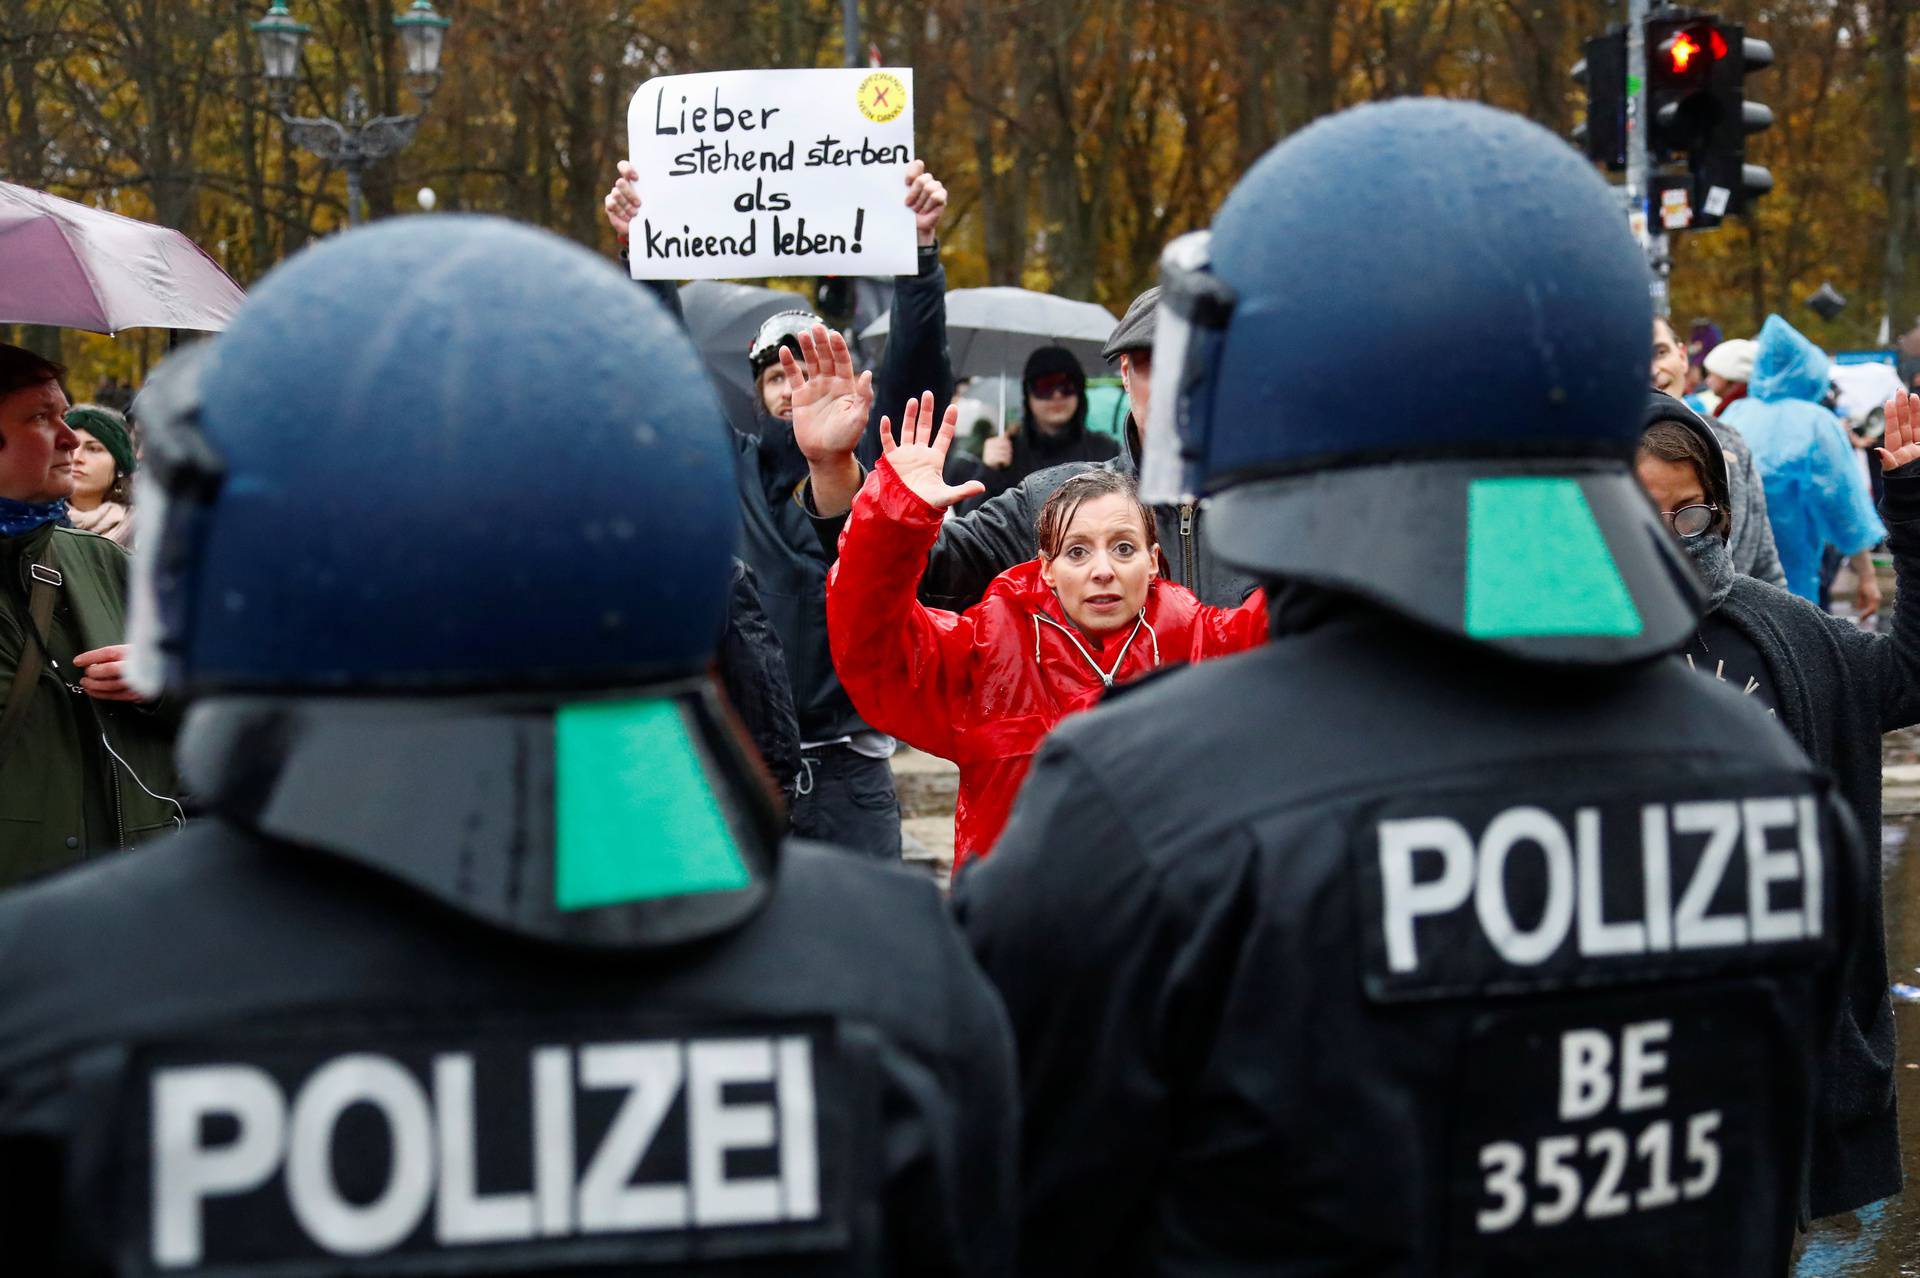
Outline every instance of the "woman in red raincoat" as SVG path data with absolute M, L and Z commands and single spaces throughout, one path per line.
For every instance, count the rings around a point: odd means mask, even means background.
M 1003 827 L 1033 754 L 1061 717 L 1093 706 L 1107 689 L 1154 669 L 1248 649 L 1265 642 L 1268 620 L 1264 594 L 1258 591 L 1237 609 L 1208 608 L 1185 589 L 1158 577 L 1155 523 L 1128 476 L 1104 469 L 1089 469 L 1063 484 L 1044 505 L 1037 522 L 1038 557 L 997 576 L 979 603 L 961 614 L 921 606 L 916 591 L 946 509 L 979 491 L 978 482 L 949 487 L 941 475 L 957 416 L 952 408 L 934 434 L 930 393 L 904 410 L 900 444 L 893 444 L 890 420 L 882 419 L 883 456 L 854 501 L 827 588 L 827 619 L 835 669 L 861 718 L 877 729 L 959 765 L 955 868 L 988 853 Z

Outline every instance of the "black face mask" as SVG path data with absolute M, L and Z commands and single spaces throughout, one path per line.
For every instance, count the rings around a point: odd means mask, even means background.
M 1710 613 L 1719 607 L 1730 591 L 1735 574 L 1727 543 L 1719 533 L 1711 529 L 1701 535 L 1684 540 L 1682 544 L 1709 591 L 1705 612 Z

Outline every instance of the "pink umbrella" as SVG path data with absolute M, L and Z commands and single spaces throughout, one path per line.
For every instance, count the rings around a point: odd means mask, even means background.
M 110 333 L 134 327 L 222 330 L 245 299 L 242 291 L 222 269 L 183 233 L 0 181 L 0 323 L 30 323 Z

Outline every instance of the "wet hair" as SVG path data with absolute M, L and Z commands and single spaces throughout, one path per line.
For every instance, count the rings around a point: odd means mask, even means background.
M 62 365 L 21 347 L 0 343 L 0 400 L 20 390 L 38 386 L 49 381 L 59 381 L 65 376 L 67 369 Z
M 1718 467 L 1706 444 L 1691 430 L 1677 421 L 1665 420 L 1653 423 L 1643 434 L 1639 446 L 1639 453 L 1667 462 L 1690 464 L 1708 502 L 1718 507 L 1709 530 L 1724 536 L 1730 531 L 1731 515 L 1728 496 L 1723 485 L 1715 482 L 1713 477 Z
M 1076 513 L 1085 502 L 1109 495 L 1122 495 L 1132 502 L 1143 523 L 1147 550 L 1158 545 L 1156 523 L 1152 509 L 1140 500 L 1134 480 L 1130 476 L 1102 468 L 1094 468 L 1074 475 L 1056 488 L 1043 505 L 1036 519 L 1036 541 L 1039 555 L 1050 560 L 1058 556 Z

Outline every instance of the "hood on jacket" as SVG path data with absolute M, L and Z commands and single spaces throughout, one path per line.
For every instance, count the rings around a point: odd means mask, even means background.
M 1661 421 L 1670 421 L 1681 426 L 1701 442 L 1717 467 L 1717 473 L 1707 476 L 1710 501 L 1731 513 L 1730 484 L 1725 451 L 1716 433 L 1703 418 L 1679 399 L 1659 391 L 1650 391 L 1642 428 L 1650 428 Z
M 1778 314 L 1769 314 L 1758 336 L 1753 372 L 1748 388 L 1749 396 L 1761 402 L 1796 400 L 1819 403 L 1826 393 L 1832 361 L 1822 350 Z
M 1079 439 L 1085 432 L 1088 413 L 1086 376 L 1076 357 L 1063 346 L 1043 346 L 1033 351 L 1026 362 L 1021 379 L 1022 432 L 1032 445 L 1043 452 L 1058 450 Z M 1055 373 L 1067 375 L 1073 381 L 1077 398 L 1076 412 L 1071 420 L 1050 436 L 1041 431 L 1032 414 L 1029 397 L 1034 382 L 1041 377 Z

